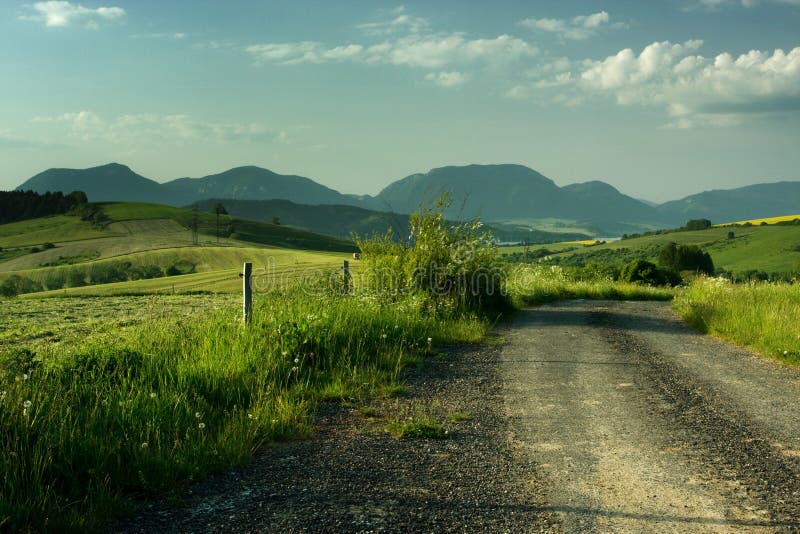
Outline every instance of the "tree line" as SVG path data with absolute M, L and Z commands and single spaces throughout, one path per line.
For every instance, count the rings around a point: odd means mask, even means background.
M 59 191 L 40 194 L 28 189 L 28 191 L 0 191 L 0 224 L 36 218 L 40 217 L 67 213 L 88 202 L 86 194 L 81 191 L 75 191 L 65 195 Z

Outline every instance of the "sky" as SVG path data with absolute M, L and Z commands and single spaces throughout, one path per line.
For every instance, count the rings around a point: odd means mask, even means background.
M 662 202 L 702 191 L 784 180 L 800 180 L 800 0 L 541 0 L 383 2 L 379 0 L 346 2 L 314 1 L 121 0 L 20 2 L 1 0 L 0 17 L 0 189 L 12 189 L 33 175 L 51 167 L 85 168 L 115 161 L 159 183 L 184 176 L 199 177 L 243 165 L 257 165 L 280 173 L 304 175 L 344 193 L 375 194 L 394 180 L 439 166 L 478 163 L 517 163 L 527 165 L 562 185 L 600 179 L 635 197 Z

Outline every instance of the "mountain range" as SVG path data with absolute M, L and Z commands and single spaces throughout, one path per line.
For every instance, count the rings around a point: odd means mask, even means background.
M 124 165 L 112 163 L 87 169 L 49 169 L 25 181 L 17 189 L 38 192 L 83 190 L 91 201 L 138 201 L 184 206 L 211 199 L 247 201 L 280 200 L 307 206 L 320 206 L 314 211 L 275 203 L 270 207 L 237 203 L 238 215 L 264 219 L 264 210 L 271 209 L 288 224 L 306 227 L 329 225 L 345 218 L 358 228 L 359 220 L 393 221 L 397 214 L 407 214 L 434 202 L 446 191 L 452 200 L 447 216 L 455 221 L 479 217 L 485 222 L 535 228 L 538 220 L 554 219 L 569 221 L 566 226 L 587 229 L 597 235 L 610 235 L 683 225 L 688 219 L 707 218 L 716 223 L 772 215 L 792 214 L 800 211 L 800 182 L 782 182 L 754 185 L 736 189 L 708 191 L 656 206 L 626 195 L 601 180 L 561 186 L 531 168 L 513 164 L 450 166 L 433 169 L 426 173 L 414 174 L 391 183 L 376 196 L 343 194 L 306 177 L 280 174 L 254 166 L 237 167 L 221 173 L 198 178 L 182 178 L 162 183 L 143 177 Z M 305 213 L 293 219 L 291 213 Z M 253 212 L 261 213 L 262 217 L 253 217 Z

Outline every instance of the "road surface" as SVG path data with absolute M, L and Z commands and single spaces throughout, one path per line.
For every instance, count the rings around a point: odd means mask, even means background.
M 536 462 L 536 475 L 529 482 L 546 509 L 554 513 L 556 531 L 747 532 L 797 531 L 800 527 L 800 374 L 725 343 L 688 330 L 672 313 L 667 303 L 641 302 L 572 301 L 544 306 L 522 312 L 499 332 L 506 342 L 501 353 L 501 379 L 504 385 L 510 438 L 518 455 Z

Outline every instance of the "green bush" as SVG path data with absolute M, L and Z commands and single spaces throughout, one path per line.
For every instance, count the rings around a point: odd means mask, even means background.
M 655 286 L 674 285 L 678 285 L 681 281 L 679 276 L 672 271 L 664 269 L 660 269 L 654 264 L 645 260 L 637 259 L 629 262 L 622 268 L 619 279 L 623 282 L 638 283 Z
M 714 265 L 710 255 L 706 252 L 703 252 L 697 245 L 678 245 L 673 242 L 666 243 L 660 252 L 658 261 L 660 266 L 675 271 L 690 271 L 712 275 L 714 274 Z
M 491 234 L 483 230 L 481 222 L 473 221 L 453 226 L 445 221 L 444 214 L 449 205 L 447 195 L 443 195 L 433 209 L 424 209 L 410 216 L 410 238 L 408 243 L 403 243 L 394 238 L 391 232 L 384 236 L 365 240 L 357 238 L 357 243 L 362 252 L 362 269 L 367 276 L 361 278 L 364 287 L 401 295 L 418 293 L 429 298 L 436 311 L 444 307 L 463 306 L 473 309 L 506 307 L 507 303 L 504 293 L 504 274 Z

